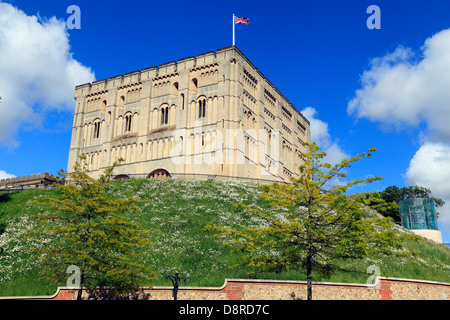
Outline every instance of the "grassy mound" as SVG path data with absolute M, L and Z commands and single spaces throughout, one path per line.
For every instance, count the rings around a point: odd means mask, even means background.
M 213 235 L 203 230 L 204 226 L 210 224 L 229 226 L 253 225 L 261 223 L 257 218 L 242 216 L 233 205 L 242 202 L 267 210 L 267 204 L 259 198 L 260 192 L 255 184 L 237 181 L 159 180 L 131 179 L 117 182 L 112 192 L 123 197 L 136 197 L 149 200 L 142 208 L 142 215 L 128 217 L 142 224 L 142 227 L 150 231 L 153 243 L 145 254 L 143 262 L 159 273 L 152 283 L 142 285 L 171 285 L 164 277 L 178 272 L 187 279 L 187 286 L 222 286 L 225 278 L 248 278 L 247 273 L 250 269 L 231 269 L 227 267 L 237 263 L 239 257 L 230 251 L 220 239 L 215 239 Z M 57 288 L 40 279 L 39 266 L 39 258 L 28 249 L 31 245 L 38 246 L 46 243 L 31 243 L 24 235 L 24 229 L 37 226 L 32 214 L 40 209 L 32 200 L 51 194 L 56 195 L 55 190 L 29 190 L 12 194 L 0 194 L 0 246 L 6 250 L 0 257 L 0 296 L 27 295 L 46 295 L 55 293 Z M 450 282 L 450 248 L 424 239 L 417 241 L 406 241 L 406 249 L 417 252 L 415 257 L 402 258 L 392 257 L 371 257 L 362 261 L 355 261 L 360 270 L 366 270 L 369 265 L 378 265 L 383 276 Z M 340 272 L 327 279 L 322 279 L 317 276 L 312 278 L 316 281 L 347 282 L 365 283 L 369 276 L 363 272 L 359 273 Z M 306 280 L 302 273 L 292 271 L 279 274 L 257 274 L 258 279 Z M 65 280 L 60 285 L 65 287 Z

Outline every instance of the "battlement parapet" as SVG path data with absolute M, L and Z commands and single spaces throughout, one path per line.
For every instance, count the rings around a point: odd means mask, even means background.
M 310 125 L 309 120 L 304 117 L 294 106 L 253 64 L 236 46 L 229 46 L 223 48 L 192 56 L 150 67 L 126 73 L 122 75 L 118 75 L 105 79 L 98 80 L 91 83 L 82 84 L 75 87 L 75 99 L 88 97 L 103 94 L 114 88 L 123 88 L 137 84 L 142 86 L 142 82 L 149 81 L 158 81 L 162 79 L 177 76 L 182 72 L 186 71 L 193 72 L 213 66 L 217 66 L 220 63 L 240 60 L 254 72 L 257 74 L 259 79 L 289 105 L 291 109 L 301 117 L 303 121 Z
M 222 49 L 218 49 L 217 52 L 211 51 L 194 56 L 181 59 L 177 61 L 173 61 L 154 66 L 120 75 L 114 76 L 107 79 L 98 80 L 91 83 L 87 83 L 76 86 L 75 90 L 81 95 L 85 95 L 94 92 L 116 87 L 119 85 L 124 85 L 140 81 L 149 80 L 185 70 L 189 70 L 193 68 L 214 63 L 227 58 L 231 58 L 231 55 L 224 54 L 225 52 L 230 51 L 236 52 L 243 57 L 243 54 L 235 47 L 231 46 Z
M 0 192 L 11 192 L 23 190 L 25 189 L 44 188 L 52 187 L 54 182 L 57 180 L 52 176 L 47 173 L 39 173 L 35 174 L 18 177 L 13 178 L 9 178 L 0 180 Z

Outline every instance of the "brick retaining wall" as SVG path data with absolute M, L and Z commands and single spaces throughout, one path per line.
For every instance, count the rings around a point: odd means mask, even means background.
M 446 283 L 406 279 L 386 278 L 379 277 L 374 285 L 318 282 L 313 284 L 313 300 L 439 300 L 450 299 L 450 283 Z M 178 300 L 283 300 L 306 299 L 306 282 L 302 281 L 245 280 L 237 279 L 227 279 L 222 287 L 180 287 L 178 293 Z M 0 299 L 52 300 L 74 300 L 77 294 L 76 290 L 60 287 L 53 296 L 19 297 L 5 297 Z M 154 287 L 145 289 L 144 293 L 150 293 L 150 300 L 172 300 L 172 287 Z

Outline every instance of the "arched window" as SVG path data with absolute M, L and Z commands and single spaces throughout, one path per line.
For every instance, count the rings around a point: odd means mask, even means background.
M 195 77 L 193 80 L 192 78 L 190 89 L 194 94 L 197 93 L 198 83 L 197 79 Z
M 125 98 L 126 97 L 122 96 L 120 98 L 120 106 L 123 110 L 125 102 Z
M 121 175 L 117 175 L 112 179 L 115 180 L 120 180 L 129 179 L 130 177 L 128 175 L 124 174 L 119 174 Z
M 169 118 L 169 107 L 166 107 L 165 116 L 165 124 L 168 124 Z
M 198 114 L 198 118 L 204 118 L 206 115 L 206 98 L 203 98 L 198 101 L 198 109 L 199 113 Z
M 172 93 L 173 97 L 178 97 L 178 86 L 179 88 L 178 82 L 175 82 L 173 85 L 172 89 Z
M 161 125 L 164 125 L 169 123 L 169 107 L 167 106 L 161 108 Z
M 152 179 L 150 180 L 157 179 L 171 179 L 171 175 L 170 174 L 167 170 L 163 169 L 159 169 L 152 171 L 147 177 L 147 179 Z
M 99 138 L 100 133 L 100 129 L 101 123 L 99 119 L 98 119 L 94 121 L 94 138 Z
M 125 116 L 125 132 L 131 132 L 132 126 L 132 115 L 131 113 L 127 113 Z

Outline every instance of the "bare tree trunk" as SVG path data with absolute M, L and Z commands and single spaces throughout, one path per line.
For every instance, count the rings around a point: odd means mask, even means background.
M 80 287 L 78 291 L 77 298 L 78 301 L 82 300 L 82 287 Z
M 86 259 L 83 259 L 80 277 L 80 287 L 78 291 L 77 298 L 77 300 L 82 300 L 82 294 L 85 277 L 84 272 L 86 269 Z M 87 244 L 89 232 L 89 226 L 86 230 L 85 235 L 84 244 L 83 246 L 84 252 L 86 255 L 87 248 Z M 87 220 L 88 225 L 90 225 L 90 219 L 91 215 L 88 215 Z
M 311 253 L 308 253 L 306 264 L 307 283 L 307 300 L 312 300 L 312 259 Z
M 77 299 L 78 301 L 82 300 L 82 295 L 84 279 L 84 275 L 83 271 L 80 275 L 80 286 L 78 290 Z M 85 265 L 85 261 L 84 260 L 83 265 L 84 265 Z M 83 266 L 83 270 L 84 270 L 84 266 Z

